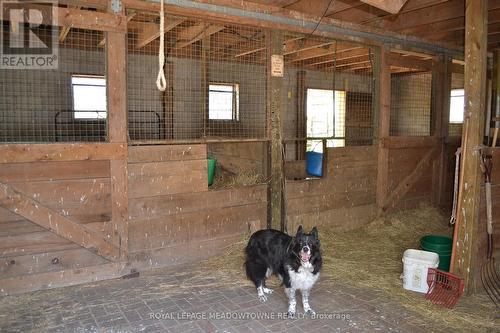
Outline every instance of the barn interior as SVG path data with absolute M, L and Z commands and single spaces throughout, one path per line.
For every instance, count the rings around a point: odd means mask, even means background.
M 497 137 L 500 126 L 500 0 L 272 0 L 268 1 L 202 0 L 60 0 L 56 1 L 2 2 L 2 45 L 0 77 L 0 330 L 5 331 L 215 331 L 347 331 L 398 330 L 402 332 L 437 331 L 494 331 L 498 321 L 500 269 L 493 259 L 500 255 L 500 179 Z M 155 295 L 163 294 L 183 310 L 195 312 L 196 307 L 181 308 L 180 302 L 191 299 L 186 294 L 227 288 L 226 299 L 243 299 L 233 311 L 260 309 L 252 286 L 244 277 L 242 252 L 250 233 L 270 227 L 293 235 L 299 226 L 319 228 L 326 265 L 317 291 L 312 292 L 324 313 L 345 310 L 352 315 L 350 320 L 270 321 L 251 326 L 248 321 L 194 321 L 197 326 L 147 317 L 152 312 L 168 309 Z M 404 291 L 400 277 L 404 249 L 419 248 L 419 239 L 429 233 L 453 237 L 450 272 L 463 281 L 464 292 L 453 311 L 432 304 L 420 294 Z M 88 297 L 112 317 L 113 311 L 97 301 L 104 296 L 118 308 L 134 296 L 151 297 L 156 308 L 150 307 L 137 320 L 101 321 L 93 312 L 90 322 L 58 313 L 76 299 Z M 286 308 L 286 300 L 275 280 L 276 298 L 263 312 Z M 492 210 L 492 244 L 488 243 L 487 211 Z M 164 73 L 163 91 L 156 86 L 159 73 Z M 360 306 L 349 307 L 338 297 Z M 485 285 L 484 270 L 490 268 Z M 219 304 L 222 299 L 205 298 Z

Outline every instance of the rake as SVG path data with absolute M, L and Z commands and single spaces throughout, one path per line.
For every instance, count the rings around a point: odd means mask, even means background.
M 493 228 L 491 190 L 491 181 L 492 159 L 492 155 L 487 155 L 480 158 L 481 164 L 481 169 L 485 176 L 486 205 L 487 219 L 487 232 L 488 236 L 487 243 L 487 261 L 481 270 L 481 280 L 484 288 L 489 297 L 497 307 L 500 307 L 500 277 L 497 271 L 496 272 L 495 260 L 492 255 L 493 249 Z

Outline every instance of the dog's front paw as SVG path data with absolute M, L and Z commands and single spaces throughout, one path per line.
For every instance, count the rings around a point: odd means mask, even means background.
M 315 316 L 316 314 L 316 313 L 313 309 L 309 307 L 310 308 L 305 309 L 305 314 L 311 316 Z
M 268 288 L 264 287 L 263 290 L 263 292 L 267 294 L 271 294 L 273 293 L 273 289 Z
M 296 314 L 294 311 L 288 311 L 287 314 L 287 318 L 290 319 L 294 319 Z
M 263 294 L 262 295 L 258 295 L 260 301 L 263 303 L 267 301 L 267 296 Z

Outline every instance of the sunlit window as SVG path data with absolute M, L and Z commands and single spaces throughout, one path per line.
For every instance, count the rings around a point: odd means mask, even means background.
M 209 120 L 232 120 L 239 121 L 239 84 L 209 84 Z
M 312 138 L 333 138 L 331 137 L 341 138 L 345 137 L 345 123 L 346 101 L 346 91 L 319 89 L 307 89 L 307 137 Z M 312 150 L 320 152 L 322 149 L 321 141 L 313 140 L 309 140 L 307 150 Z M 345 139 L 332 139 L 327 141 L 327 147 L 341 147 L 345 146 Z
M 106 100 L 106 79 L 102 76 L 93 76 L 73 75 L 71 80 L 73 95 L 73 103 L 74 119 L 105 119 L 107 115 Z
M 450 114 L 449 119 L 450 123 L 463 123 L 464 111 L 464 89 L 453 89 L 452 91 L 451 89 L 450 106 Z

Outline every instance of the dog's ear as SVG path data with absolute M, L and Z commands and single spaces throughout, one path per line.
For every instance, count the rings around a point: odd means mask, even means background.
M 303 232 L 302 224 L 301 226 L 300 224 L 297 230 L 296 237 L 297 238 L 298 238 L 302 236 Z
M 318 239 L 318 231 L 316 227 L 313 227 L 312 231 L 311 232 L 312 236 L 316 239 Z

